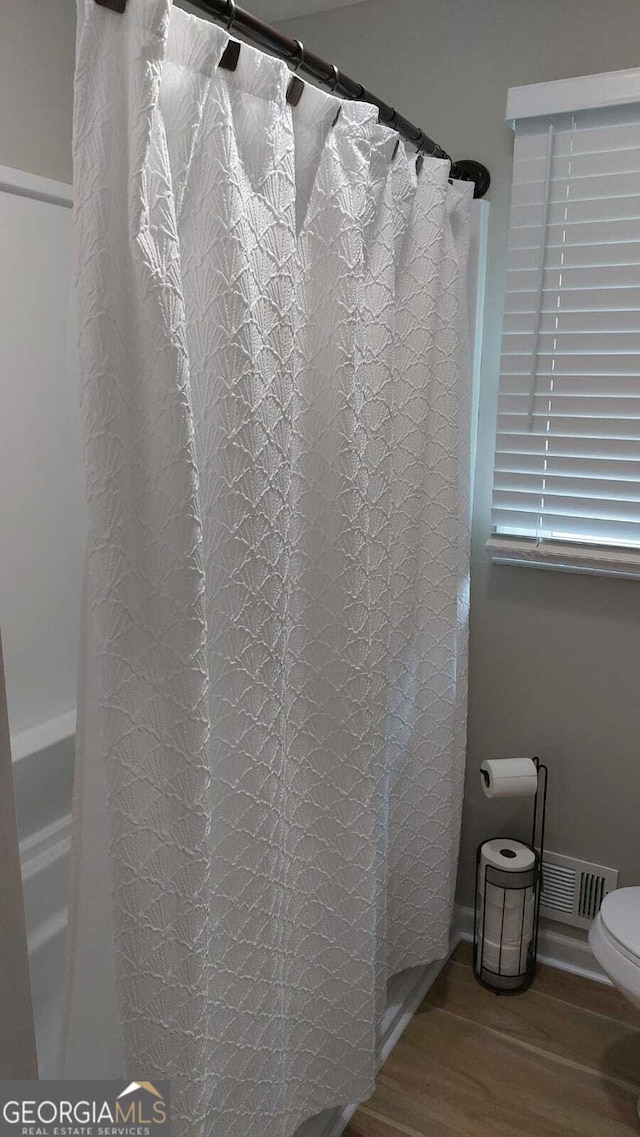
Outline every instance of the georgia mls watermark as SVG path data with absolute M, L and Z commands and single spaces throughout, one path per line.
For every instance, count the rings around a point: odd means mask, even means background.
M 0 1137 L 170 1137 L 169 1083 L 163 1081 L 19 1081 L 0 1081 Z

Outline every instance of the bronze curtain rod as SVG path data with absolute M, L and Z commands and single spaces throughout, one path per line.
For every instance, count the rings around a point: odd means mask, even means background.
M 474 197 L 483 197 L 490 185 L 490 174 L 485 166 L 473 160 L 453 161 L 445 151 L 419 128 L 398 113 L 394 108 L 378 99 L 361 84 L 354 81 L 335 66 L 305 48 L 299 40 L 293 39 L 236 5 L 235 0 L 189 0 L 193 6 L 224 26 L 227 31 L 233 30 L 249 43 L 281 59 L 289 65 L 296 75 L 304 75 L 341 98 L 366 102 L 378 108 L 380 122 L 397 131 L 400 136 L 415 146 L 419 154 L 425 154 L 450 161 L 452 178 L 474 182 Z M 120 13 L 125 12 L 127 0 L 95 0 L 98 4 Z M 295 84 L 290 84 L 289 102 L 297 102 L 300 96 L 300 88 L 296 93 Z M 234 59 L 227 64 L 232 70 L 237 62 L 237 51 Z

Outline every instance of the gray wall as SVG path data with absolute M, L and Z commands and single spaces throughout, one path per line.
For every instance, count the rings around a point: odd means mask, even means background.
M 640 65 L 640 6 L 636 0 L 439 0 L 372 0 L 354 7 L 288 22 L 286 30 L 335 62 L 419 124 L 455 156 L 482 159 L 492 174 L 488 281 L 473 545 L 468 779 L 465 804 L 459 895 L 462 902 L 471 903 L 473 851 L 481 837 L 517 831 L 524 818 L 504 802 L 488 804 L 478 788 L 477 767 L 483 758 L 538 753 L 549 762 L 551 777 L 548 846 L 557 851 L 621 868 L 621 884 L 640 884 L 640 582 L 587 577 L 530 569 L 489 566 L 483 545 L 489 531 L 490 490 L 513 138 L 504 120 L 507 87 Z
M 0 164 L 66 182 L 71 182 L 71 134 L 75 40 L 75 0 L 0 0 Z
M 513 134 L 503 120 L 508 86 L 640 65 L 640 4 L 633 0 L 473 0 L 371 0 L 365 3 L 287 23 L 290 32 L 337 62 L 423 126 L 457 157 L 477 157 L 490 166 L 492 175 L 489 273 L 474 535 L 468 788 L 465 809 L 460 896 L 470 901 L 472 849 L 481 836 L 512 830 L 517 822 L 512 810 L 486 803 L 477 789 L 476 768 L 484 756 L 540 753 L 549 761 L 552 778 L 549 845 L 556 850 L 620 867 L 622 884 L 640 883 L 640 750 L 640 583 L 531 570 L 489 567 L 483 548 L 489 525 L 489 498 Z M 71 178 L 70 146 L 75 0 L 2 0 L 0 45 L 0 162 L 63 180 Z

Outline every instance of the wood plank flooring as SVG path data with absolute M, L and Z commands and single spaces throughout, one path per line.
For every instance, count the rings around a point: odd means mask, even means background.
M 344 1137 L 621 1137 L 640 1134 L 635 1100 L 640 1094 L 640 1015 L 612 988 L 541 965 L 534 987 L 517 997 L 497 997 L 479 986 L 472 975 L 470 946 L 460 945 L 429 993 L 378 1076 L 375 1093 L 355 1114 Z

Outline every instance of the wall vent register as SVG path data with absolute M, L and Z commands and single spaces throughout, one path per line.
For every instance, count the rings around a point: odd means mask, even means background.
M 583 102 L 586 79 L 517 89 L 509 94 L 532 91 L 530 113 L 516 122 L 506 299 L 503 331 L 490 549 L 495 560 L 640 574 L 640 100 L 634 72 L 624 72 L 635 79 L 625 87 L 629 104 L 569 109 L 572 89 Z M 542 100 L 537 88 L 555 88 L 559 113 L 536 113 L 554 99 L 548 91 Z
M 617 887 L 618 877 L 617 870 L 594 864 L 545 850 L 542 868 L 542 886 L 540 914 L 554 920 L 578 927 L 588 928 L 598 912 L 605 895 Z

